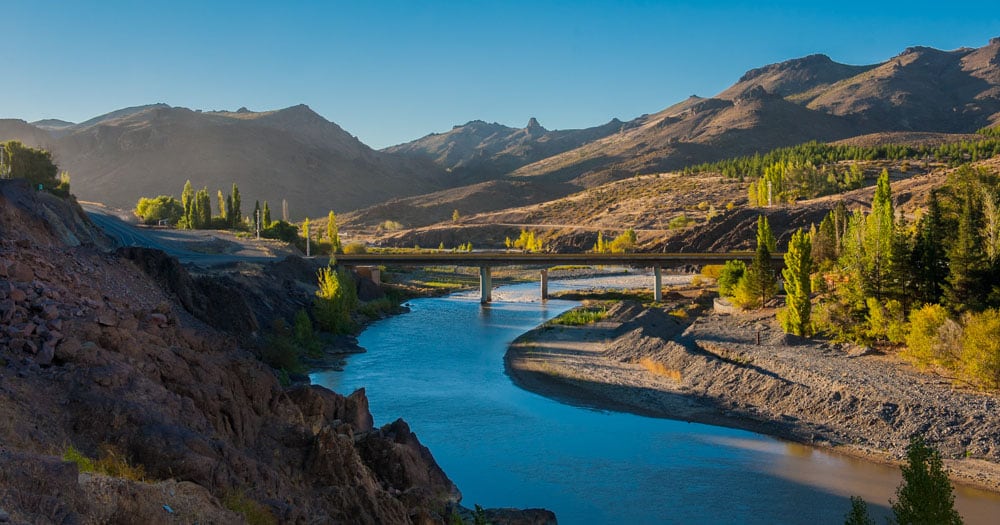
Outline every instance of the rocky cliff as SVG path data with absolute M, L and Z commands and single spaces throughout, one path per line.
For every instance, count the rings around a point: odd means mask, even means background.
M 141 522 L 146 523 L 241 523 L 250 517 L 270 515 L 284 523 L 444 523 L 460 501 L 460 493 L 403 420 L 375 428 L 363 389 L 345 397 L 316 386 L 282 387 L 272 372 L 226 334 L 199 320 L 198 308 L 219 308 L 219 295 L 182 292 L 199 289 L 184 278 L 183 268 L 163 267 L 158 274 L 145 266 L 156 259 L 134 253 L 104 251 L 105 242 L 72 202 L 56 201 L 17 182 L 1 181 L 0 186 L 0 514 L 17 523 Z M 81 473 L 77 464 L 60 460 L 71 447 L 88 457 L 141 468 L 142 476 Z M 521 515 L 536 523 L 554 520 L 550 512 Z M 236 308 L 228 322 L 246 323 L 251 318 Z

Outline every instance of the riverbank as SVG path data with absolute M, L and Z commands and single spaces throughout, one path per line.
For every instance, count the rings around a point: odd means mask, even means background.
M 918 373 L 894 356 L 862 351 L 858 348 L 786 336 L 774 320 L 773 310 L 728 315 L 711 312 L 684 319 L 667 314 L 692 301 L 679 295 L 659 308 L 645 308 L 634 302 L 622 302 L 610 309 L 604 321 L 578 327 L 545 324 L 516 339 L 505 355 L 506 372 L 519 387 L 571 404 L 739 428 L 882 462 L 900 463 L 910 436 L 918 432 L 940 449 L 955 480 L 1000 492 L 1000 401 L 995 396 L 953 388 L 944 378 Z

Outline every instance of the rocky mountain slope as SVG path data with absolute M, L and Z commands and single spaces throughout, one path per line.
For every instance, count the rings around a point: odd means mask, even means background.
M 281 199 L 287 199 L 291 218 L 324 215 L 330 210 L 344 211 L 363 207 L 392 197 L 426 193 L 451 186 L 449 175 L 429 161 L 374 151 L 304 105 L 269 112 L 201 112 L 159 104 L 119 110 L 76 125 L 44 122 L 36 126 L 20 121 L 0 121 L 0 141 L 14 139 L 52 151 L 59 167 L 71 173 L 75 193 L 83 200 L 95 201 L 126 209 L 134 207 L 139 197 L 163 194 L 179 196 L 185 180 L 191 180 L 196 189 L 206 186 L 213 196 L 218 188 L 228 193 L 234 181 L 240 188 L 244 204 L 266 199 L 274 210 L 280 210 Z
M 978 128 L 1000 122 L 1000 37 L 980 48 L 940 51 L 928 48 L 911 48 L 881 64 L 855 66 L 836 63 L 824 55 L 812 55 L 748 71 L 734 85 L 712 98 L 691 97 L 664 110 L 623 123 L 618 131 L 566 151 L 521 166 L 507 176 L 522 184 L 510 187 L 511 194 L 502 200 L 486 201 L 481 212 L 505 209 L 512 202 L 531 204 L 565 196 L 574 191 L 641 174 L 664 172 L 703 162 L 767 151 L 812 140 L 833 141 L 874 133 L 972 133 Z M 356 215 L 361 225 L 388 219 L 399 220 L 412 227 L 424 226 L 474 199 L 467 187 L 399 200 L 391 210 L 363 210 Z M 403 217 L 426 218 L 411 223 L 392 217 L 391 212 Z
M 520 129 L 477 120 L 458 126 L 445 133 L 434 133 L 411 142 L 387 148 L 382 151 L 426 158 L 454 173 L 472 179 L 486 179 L 509 173 L 524 165 L 579 147 L 584 144 L 623 131 L 624 124 L 616 118 L 601 126 L 577 130 L 548 130 L 541 126 L 535 118 L 531 118 L 525 127 Z
M 192 280 L 175 262 L 155 251 L 111 253 L 99 248 L 105 241 L 73 203 L 31 190 L 23 181 L 0 181 L 0 514 L 15 523 L 242 523 L 269 513 L 283 523 L 445 523 L 461 495 L 402 419 L 376 429 L 362 389 L 346 397 L 315 386 L 282 387 L 271 370 L 246 351 L 254 313 L 230 303 L 219 309 L 225 293 L 201 278 Z M 125 474 L 80 473 L 78 464 L 60 460 L 72 448 L 89 457 L 132 466 Z M 503 513 L 491 514 L 494 522 L 545 523 L 555 520 L 549 512 Z M 240 333 L 226 333 L 199 320 L 209 320 Z

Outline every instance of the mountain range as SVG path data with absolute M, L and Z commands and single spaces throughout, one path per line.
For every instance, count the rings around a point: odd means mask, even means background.
M 390 219 L 408 226 L 421 226 L 448 219 L 454 209 L 470 214 L 538 203 L 634 175 L 675 170 L 691 164 L 758 152 L 811 140 L 834 141 L 867 134 L 891 132 L 970 133 L 982 127 L 1000 124 L 1000 37 L 981 47 L 945 51 L 915 46 L 880 64 L 842 65 L 823 55 L 813 55 L 749 70 L 730 87 L 711 98 L 691 97 L 657 112 L 626 121 L 616 120 L 587 129 L 550 131 L 533 119 L 522 129 L 477 120 L 376 152 L 303 105 L 276 111 L 201 112 L 159 104 L 121 110 L 78 124 L 51 119 L 32 123 L 0 119 L 0 140 L 15 139 L 52 150 L 61 168 L 71 172 L 74 192 L 83 198 L 128 208 L 142 195 L 177 194 L 187 178 L 196 186 L 225 189 L 236 181 L 245 199 L 288 200 L 294 217 L 351 211 L 344 219 L 358 226 L 371 226 Z

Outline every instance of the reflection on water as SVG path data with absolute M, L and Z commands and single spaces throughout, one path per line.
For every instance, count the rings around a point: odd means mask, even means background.
M 887 503 L 900 479 L 898 469 L 836 455 L 738 430 L 567 406 L 514 387 L 503 371 L 503 354 L 513 338 L 575 305 L 566 301 L 539 302 L 537 284 L 503 287 L 494 292 L 495 303 L 481 308 L 477 293 L 413 301 L 411 313 L 378 322 L 363 333 L 359 341 L 369 352 L 351 357 L 345 371 L 313 374 L 313 381 L 345 394 L 365 386 L 377 425 L 403 416 L 463 493 L 466 506 L 476 503 L 486 506 L 543 507 L 555 510 L 561 523 L 842 523 L 852 494 L 865 497 L 877 523 L 890 514 Z M 968 523 L 990 523 L 1000 512 L 1000 500 L 992 495 L 959 490 L 959 508 Z M 603 278 L 601 285 L 635 287 L 649 285 L 650 276 Z M 550 290 L 592 286 L 592 280 L 550 282 Z

